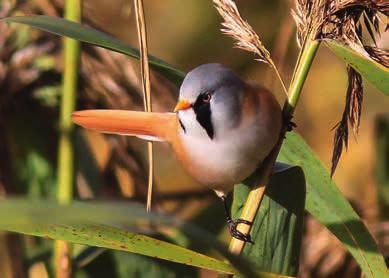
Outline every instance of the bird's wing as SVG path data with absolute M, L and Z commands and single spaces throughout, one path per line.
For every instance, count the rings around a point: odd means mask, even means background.
M 176 135 L 177 121 L 176 114 L 172 113 L 163 113 L 147 112 L 118 110 L 109 110 L 104 109 L 100 110 L 89 110 L 77 111 L 72 114 L 72 118 L 73 122 L 85 128 L 94 130 L 99 132 L 113 134 L 118 134 L 130 136 L 136 136 L 146 140 L 152 140 L 172 142 Z

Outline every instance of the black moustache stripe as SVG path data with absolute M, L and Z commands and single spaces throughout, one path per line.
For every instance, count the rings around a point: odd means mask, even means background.
M 186 129 L 185 126 L 181 120 L 182 119 L 179 119 L 179 123 L 184 132 L 185 133 L 186 133 Z
M 194 111 L 196 115 L 196 118 L 200 125 L 204 128 L 208 135 L 211 140 L 214 138 L 214 128 L 211 119 L 211 114 L 210 103 L 200 103 L 196 101 L 196 102 L 193 106 Z

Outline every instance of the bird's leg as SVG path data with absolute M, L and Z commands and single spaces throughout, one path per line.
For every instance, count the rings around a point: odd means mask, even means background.
M 229 229 L 229 231 L 232 237 L 236 238 L 245 242 L 254 243 L 251 238 L 250 234 L 245 234 L 241 232 L 237 229 L 238 224 L 241 224 L 252 225 L 252 222 L 242 219 L 240 219 L 232 220 L 229 208 L 227 203 L 227 199 L 225 195 L 217 195 L 221 198 L 223 202 L 226 215 L 227 222 Z

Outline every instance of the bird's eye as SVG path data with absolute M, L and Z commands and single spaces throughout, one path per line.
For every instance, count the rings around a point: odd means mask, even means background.
M 206 93 L 202 95 L 202 100 L 204 103 L 208 103 L 210 102 L 212 97 L 211 93 Z

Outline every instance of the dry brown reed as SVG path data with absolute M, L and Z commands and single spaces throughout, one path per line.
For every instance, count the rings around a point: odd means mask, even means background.
M 151 93 L 150 74 L 148 54 L 147 37 L 147 33 L 145 16 L 144 11 L 143 0 L 134 0 L 134 4 L 136 17 L 139 45 L 140 53 L 140 57 L 142 88 L 143 93 L 144 97 L 144 107 L 145 111 L 150 112 L 152 111 Z M 151 210 L 152 199 L 153 185 L 153 174 L 154 170 L 153 153 L 153 146 L 152 142 L 147 142 L 148 152 L 148 164 L 149 162 L 148 185 L 147 202 L 146 206 L 148 212 Z
M 381 34 L 380 24 L 383 16 L 389 17 L 389 2 L 378 0 L 296 0 L 296 7 L 293 13 L 297 26 L 297 40 L 301 48 L 304 44 L 306 39 L 320 40 L 331 39 L 345 44 L 366 57 L 388 67 L 389 63 L 389 51 L 377 47 L 375 38 Z M 348 67 L 348 86 L 345 106 L 342 118 L 336 126 L 332 159 L 331 177 L 335 171 L 342 153 L 343 147 L 347 148 L 348 142 L 348 123 L 352 129 L 355 136 L 358 134 L 363 96 L 362 77 L 354 70 Z M 363 37 L 363 26 L 373 42 L 373 46 L 367 45 Z

